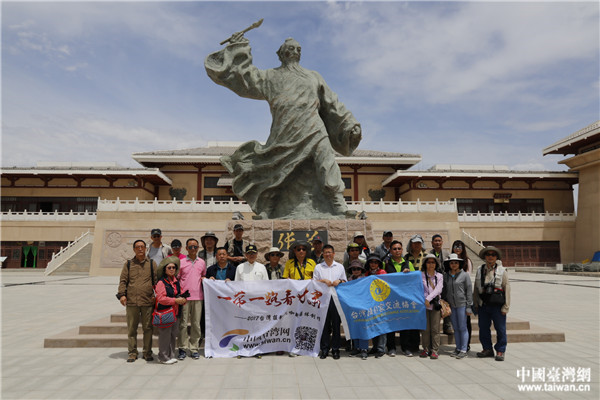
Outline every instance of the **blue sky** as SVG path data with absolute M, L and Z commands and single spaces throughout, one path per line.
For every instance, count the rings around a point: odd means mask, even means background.
M 255 66 L 264 69 L 280 65 L 275 52 L 286 37 L 294 37 L 302 44 L 302 66 L 318 71 L 362 124 L 364 138 L 359 148 L 423 155 L 423 160 L 416 168 L 427 168 L 435 164 L 501 164 L 523 170 L 564 170 L 560 156 L 541 156 L 543 148 L 600 118 L 599 84 L 599 6 L 597 2 L 569 3 L 545 2 L 311 2 L 2 2 L 2 166 L 33 166 L 39 161 L 116 162 L 124 166 L 137 167 L 130 154 L 138 152 L 198 147 L 215 140 L 228 141 L 267 140 L 271 119 L 267 102 L 241 98 L 208 79 L 203 65 L 204 57 L 222 47 L 217 43 L 263 17 L 262 26 L 246 34 L 251 43 Z

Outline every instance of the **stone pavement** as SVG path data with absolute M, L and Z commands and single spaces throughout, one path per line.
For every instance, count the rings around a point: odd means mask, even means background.
M 1 270 L 2 290 L 1 398 L 6 399 L 28 398 L 77 399 L 109 399 L 264 398 L 283 399 L 292 398 L 431 399 L 444 398 L 513 399 L 517 398 L 598 399 L 600 367 L 600 278 L 511 272 L 512 296 L 511 317 L 530 321 L 531 325 L 566 332 L 566 343 L 509 343 L 505 362 L 475 358 L 480 345 L 474 345 L 468 359 L 456 360 L 448 356 L 453 347 L 443 346 L 439 360 L 401 357 L 362 360 L 350 358 L 343 352 L 340 360 L 268 355 L 262 358 L 185 360 L 171 366 L 141 361 L 126 363 L 126 348 L 43 348 L 44 338 L 123 310 L 115 297 L 118 278 L 71 275 L 44 277 L 43 271 Z M 590 372 L 590 382 L 575 382 L 576 388 L 581 384 L 589 385 L 589 391 L 549 391 L 558 388 L 545 375 L 546 390 L 536 392 L 518 388 L 522 384 L 532 384 L 532 375 L 544 366 L 546 374 L 555 366 L 561 379 L 570 377 L 568 367 Z

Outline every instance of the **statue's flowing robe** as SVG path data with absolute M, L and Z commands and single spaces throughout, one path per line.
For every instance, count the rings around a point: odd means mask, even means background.
M 273 121 L 271 126 L 270 135 L 265 145 L 252 141 L 244 143 L 230 156 L 221 157 L 221 161 L 233 177 L 233 191 L 248 203 L 256 214 L 264 218 L 295 218 L 300 219 L 341 218 L 347 210 L 343 197 L 344 186 L 333 149 L 345 156 L 351 155 L 361 139 L 355 135 L 350 135 L 350 131 L 359 124 L 317 72 L 294 65 L 259 71 L 252 63 L 251 49 L 247 41 L 229 45 L 223 49 L 208 56 L 205 61 L 205 68 L 210 78 L 216 83 L 230 89 L 240 96 L 253 99 L 265 100 L 269 103 Z

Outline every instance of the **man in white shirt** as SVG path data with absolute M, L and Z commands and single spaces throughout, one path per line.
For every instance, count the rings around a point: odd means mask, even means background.
M 246 261 L 236 267 L 235 281 L 244 281 L 269 280 L 266 268 L 263 264 L 256 262 L 258 254 L 257 247 L 253 244 L 249 244 L 245 250 Z
M 329 352 L 330 346 L 332 350 L 332 355 L 335 360 L 340 359 L 340 345 L 341 339 L 340 330 L 341 320 L 333 300 L 330 301 L 320 343 L 321 350 L 318 357 L 325 359 Z M 326 284 L 328 286 L 335 287 L 341 283 L 346 281 L 346 274 L 343 265 L 333 260 L 335 255 L 333 246 L 328 244 L 323 247 L 323 257 L 325 261 L 316 266 L 313 275 L 313 279 Z

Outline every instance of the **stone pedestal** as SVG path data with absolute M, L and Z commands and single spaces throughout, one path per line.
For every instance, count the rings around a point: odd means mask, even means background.
M 370 221 L 366 220 L 247 220 L 232 220 L 227 223 L 226 240 L 233 238 L 233 226 L 240 222 L 244 227 L 244 238 L 257 246 L 259 251 L 258 261 L 264 264 L 264 254 L 273 246 L 279 247 L 277 243 L 273 243 L 273 231 L 327 231 L 328 235 L 328 239 L 326 244 L 331 244 L 334 248 L 336 252 L 336 261 L 342 262 L 344 252 L 349 242 L 352 242 L 355 231 L 359 231 L 364 234 L 368 244 L 374 248 L 375 239 Z M 288 254 L 285 254 L 282 263 L 288 260 Z

